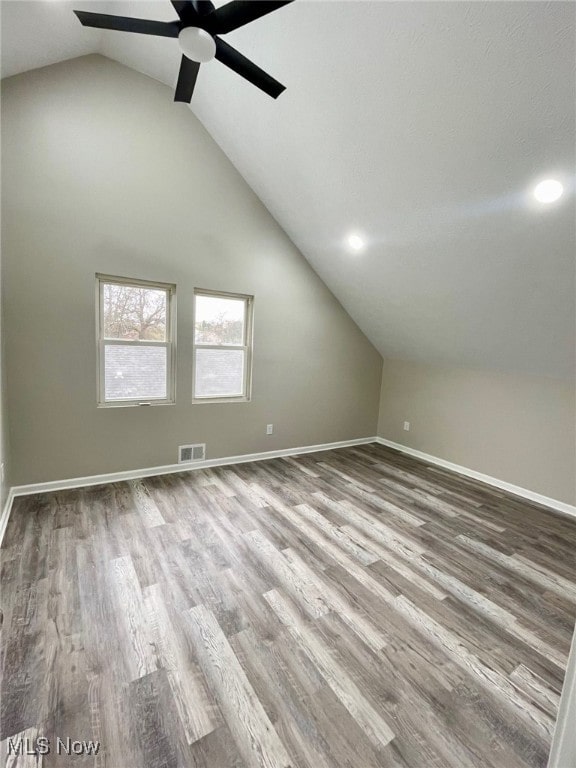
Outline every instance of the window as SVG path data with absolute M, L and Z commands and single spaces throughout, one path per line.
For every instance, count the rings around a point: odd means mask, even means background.
M 108 406 L 162 404 L 173 403 L 175 395 L 174 373 L 175 365 L 174 343 L 175 285 L 97 275 L 98 381 L 98 404 Z
M 243 295 L 195 290 L 194 305 L 194 355 L 193 402 L 234 401 L 247 401 L 250 397 L 252 326 L 252 297 Z

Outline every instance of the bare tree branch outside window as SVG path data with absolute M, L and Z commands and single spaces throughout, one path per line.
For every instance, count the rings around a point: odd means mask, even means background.
M 108 283 L 104 285 L 103 301 L 104 305 L 104 338 L 115 339 L 161 341 L 166 340 L 166 306 L 167 296 L 165 291 L 148 288 Z

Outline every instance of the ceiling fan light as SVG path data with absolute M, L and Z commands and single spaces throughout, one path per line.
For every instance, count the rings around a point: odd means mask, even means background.
M 182 29 L 178 37 L 178 41 L 183 54 L 190 60 L 200 63 L 206 63 L 214 58 L 216 51 L 216 44 L 212 36 L 204 30 L 196 27 L 187 27 Z

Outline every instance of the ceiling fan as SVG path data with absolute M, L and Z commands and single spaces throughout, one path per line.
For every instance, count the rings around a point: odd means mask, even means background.
M 277 98 L 286 88 L 219 37 L 263 16 L 293 1 L 268 2 L 261 0 L 234 0 L 218 8 L 209 0 L 171 0 L 180 20 L 167 22 L 80 11 L 73 11 L 84 26 L 152 35 L 178 38 L 182 56 L 174 100 L 181 102 L 190 102 L 194 89 L 200 65 L 215 58 L 272 97 Z

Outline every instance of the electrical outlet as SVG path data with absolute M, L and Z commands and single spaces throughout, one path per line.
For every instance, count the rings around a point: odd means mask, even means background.
M 404 421 L 403 429 L 406 431 L 409 431 L 410 429 L 410 422 L 408 421 Z
M 273 433 L 273 424 L 268 424 L 266 427 L 266 434 L 268 435 L 272 435 Z

